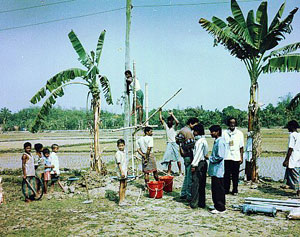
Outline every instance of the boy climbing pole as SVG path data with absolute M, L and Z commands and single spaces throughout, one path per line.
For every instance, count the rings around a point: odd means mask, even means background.
M 141 125 L 142 124 L 143 114 L 143 105 L 144 95 L 142 90 L 138 79 L 136 77 L 135 82 L 136 101 L 136 111 L 133 111 L 133 113 L 137 112 L 138 114 L 138 121 Z M 128 96 L 130 93 L 130 91 L 133 91 L 134 87 L 133 79 L 134 81 L 134 79 L 130 70 L 126 70 L 125 73 L 126 80 L 127 86 L 127 92 Z

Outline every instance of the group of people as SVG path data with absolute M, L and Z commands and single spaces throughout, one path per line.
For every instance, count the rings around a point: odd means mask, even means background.
M 52 153 L 48 148 L 43 147 L 42 143 L 38 143 L 34 145 L 35 155 L 32 155 L 31 151 L 32 149 L 32 145 L 29 141 L 24 144 L 24 152 L 22 156 L 22 165 L 23 177 L 29 184 L 33 183 L 33 180 L 37 177 L 42 179 L 44 183 L 44 194 L 47 194 L 48 190 L 48 183 L 51 182 L 51 190 L 53 191 L 55 183 L 58 183 L 59 187 L 64 191 L 65 190 L 59 179 L 60 179 L 59 160 L 57 154 L 59 147 L 56 143 L 51 146 Z M 25 202 L 29 202 L 33 200 L 34 196 L 30 195 L 25 198 Z
M 184 159 L 185 175 L 180 198 L 189 202 L 192 208 L 199 207 L 205 208 L 205 196 L 206 176 L 207 170 L 212 179 L 212 196 L 215 208 L 212 213 L 217 213 L 225 211 L 225 194 L 229 194 L 231 179 L 233 183 L 232 195 L 238 194 L 238 182 L 239 166 L 243 159 L 243 135 L 236 127 L 236 119 L 232 118 L 229 119 L 229 129 L 225 131 L 222 137 L 222 128 L 218 125 L 214 125 L 209 128 L 212 136 L 215 140 L 211 156 L 208 156 L 208 144 L 205 138 L 204 128 L 197 118 L 192 118 L 188 119 L 187 124 L 177 134 L 175 128 L 179 122 L 171 111 L 170 115 L 165 123 L 160 110 L 160 120 L 166 130 L 167 142 L 167 148 L 163 158 L 162 164 L 167 165 L 168 169 L 167 171 L 170 176 L 171 172 L 172 162 L 176 162 L 179 170 L 179 174 L 182 175 L 181 164 L 179 160 L 180 156 Z M 154 179 L 158 181 L 158 175 L 157 171 L 156 160 L 153 154 L 153 131 L 151 127 L 144 127 L 144 135 L 137 140 L 137 151 L 141 158 L 142 162 L 142 169 L 144 173 L 145 187 L 149 181 L 149 174 L 153 173 Z M 118 151 L 115 156 L 115 159 L 120 180 L 119 204 L 123 205 L 125 198 L 125 194 L 127 174 L 127 163 L 125 153 L 125 141 L 120 138 L 117 142 Z M 209 160 L 209 167 L 206 161 Z
M 180 199 L 187 201 L 191 208 L 199 207 L 204 209 L 206 200 L 205 192 L 207 172 L 211 179 L 211 186 L 212 198 L 215 209 L 210 212 L 215 213 L 222 213 L 226 210 L 225 205 L 225 194 L 238 195 L 238 187 L 240 167 L 245 157 L 246 163 L 245 181 L 251 180 L 251 169 L 252 149 L 251 134 L 248 135 L 245 151 L 244 148 L 244 135 L 237 127 L 237 119 L 231 116 L 227 121 L 228 129 L 222 130 L 221 125 L 214 125 L 209 128 L 211 137 L 214 138 L 214 142 L 211 155 L 208 155 L 208 144 L 206 140 L 204 127 L 197 118 L 192 118 L 188 119 L 185 127 L 176 132 L 176 128 L 179 122 L 172 112 L 169 112 L 169 116 L 165 122 L 160 111 L 160 120 L 166 131 L 167 143 L 167 147 L 163 157 L 162 164 L 167 166 L 167 173 L 171 176 L 172 161 L 178 164 L 179 175 L 183 175 L 179 158 L 183 158 L 185 170 L 185 175 L 181 191 Z M 288 151 L 283 166 L 287 167 L 285 177 L 287 187 L 295 189 L 300 197 L 300 135 L 297 131 L 299 124 L 294 119 L 288 123 L 287 127 L 290 133 L 289 138 Z M 142 167 L 145 179 L 145 186 L 149 181 L 149 174 L 153 173 L 154 180 L 158 180 L 156 160 L 153 154 L 153 131 L 151 127 L 144 127 L 144 136 L 137 139 L 137 151 L 142 160 Z M 117 170 L 120 175 L 120 206 L 125 199 L 125 195 L 127 171 L 126 159 L 124 150 L 125 146 L 125 141 L 121 139 L 117 142 L 119 151 L 116 154 L 116 158 Z

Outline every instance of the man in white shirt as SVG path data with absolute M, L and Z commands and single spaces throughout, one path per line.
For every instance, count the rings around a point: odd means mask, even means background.
M 298 199 L 300 196 L 300 133 L 297 132 L 297 128 L 299 128 L 299 124 L 296 120 L 292 120 L 288 122 L 287 126 L 289 133 L 290 131 L 288 146 L 288 151 L 285 159 L 283 163 L 283 167 L 287 167 L 285 177 L 288 186 L 296 190 L 296 195 Z
M 239 170 L 240 166 L 243 162 L 244 144 L 244 136 L 242 132 L 236 128 L 237 122 L 235 118 L 231 117 L 227 120 L 228 129 L 223 132 L 223 136 L 226 142 L 229 149 L 225 158 L 225 163 L 224 184 L 225 194 L 229 194 L 230 192 L 230 185 L 232 179 L 233 188 L 231 194 L 236 195 L 238 194 L 238 188 Z
M 153 175 L 156 181 L 158 181 L 158 176 L 157 171 L 156 160 L 153 154 L 153 132 L 151 127 L 145 127 L 144 132 L 145 136 L 142 137 L 137 140 L 137 150 L 139 154 L 142 158 L 142 167 L 144 174 L 145 184 L 146 186 L 149 181 L 149 173 L 153 172 Z
M 208 159 L 208 144 L 205 138 L 204 128 L 202 124 L 198 124 L 193 127 L 193 132 L 196 141 L 195 146 L 193 152 L 193 160 L 191 164 L 192 180 L 191 196 L 190 207 L 195 208 L 199 207 L 201 208 L 205 208 L 205 199 L 206 201 L 205 195 L 206 179 L 207 167 L 208 167 L 206 159 Z

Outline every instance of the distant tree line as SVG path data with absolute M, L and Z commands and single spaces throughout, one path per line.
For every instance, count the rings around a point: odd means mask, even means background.
M 225 127 L 227 118 L 231 116 L 237 118 L 239 128 L 240 127 L 247 127 L 248 123 L 247 111 L 243 111 L 232 106 L 228 106 L 222 110 L 215 109 L 214 111 L 206 110 L 201 105 L 200 107 L 180 109 L 173 109 L 174 114 L 180 122 L 179 127 L 183 127 L 189 117 L 197 117 L 207 129 L 211 124 L 220 124 Z M 90 129 L 93 117 L 92 113 L 83 109 L 79 110 L 75 109 L 62 109 L 60 106 L 52 109 L 42 125 L 42 129 L 47 130 L 85 130 Z M 272 128 L 278 126 L 283 126 L 291 119 L 300 119 L 300 109 L 299 105 L 294 111 L 289 111 L 286 109 L 292 97 L 289 94 L 288 96 L 281 98 L 277 105 L 269 104 L 263 107 L 259 112 L 260 119 L 262 127 Z M 39 110 L 39 107 L 29 107 L 21 110 L 15 113 L 13 113 L 7 108 L 0 109 L 0 125 L 3 130 L 29 130 Z M 123 127 L 124 114 L 117 114 L 106 111 L 101 111 L 101 123 L 100 127 L 106 129 L 110 129 Z M 150 120 L 150 125 L 159 125 L 158 130 L 163 128 L 160 123 L 158 113 Z M 168 116 L 168 112 L 166 109 L 163 113 L 165 120 Z M 149 111 L 149 114 L 154 113 L 155 109 Z

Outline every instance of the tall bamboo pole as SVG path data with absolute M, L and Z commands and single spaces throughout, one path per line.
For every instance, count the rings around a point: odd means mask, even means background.
M 134 122 L 134 126 L 137 126 L 137 112 L 136 105 L 137 101 L 136 94 L 136 64 L 134 60 L 133 63 L 133 104 Z M 136 135 L 133 129 L 132 130 L 131 132 L 132 136 L 132 167 L 133 175 L 135 175 L 135 166 L 134 161 L 135 149 Z
M 148 83 L 145 83 L 145 104 L 146 120 L 147 121 L 146 126 L 150 125 L 149 124 L 149 120 L 148 119 L 149 115 L 149 111 L 148 96 Z
M 131 22 L 131 11 L 132 7 L 131 0 L 126 0 L 126 33 L 125 46 L 126 46 L 125 53 L 125 70 L 130 70 L 130 46 L 129 41 Z M 127 89 L 127 86 L 126 79 L 125 77 L 124 86 L 124 95 L 125 99 L 124 106 L 124 127 L 129 127 L 130 125 L 130 96 L 126 93 Z M 126 144 L 129 145 L 129 137 L 130 131 L 128 130 L 124 130 L 123 135 Z M 125 150 L 126 154 L 126 158 L 128 158 L 128 149 Z

